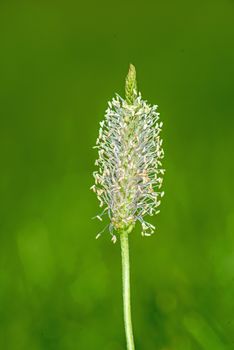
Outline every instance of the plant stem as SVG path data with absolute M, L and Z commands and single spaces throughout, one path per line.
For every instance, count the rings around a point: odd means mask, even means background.
M 124 318 L 125 330 L 127 345 L 127 350 L 135 350 L 134 343 L 131 316 L 130 290 L 130 269 L 129 254 L 128 235 L 128 231 L 122 231 L 120 234 L 121 249 L 122 263 L 122 272 L 123 294 L 123 300 Z

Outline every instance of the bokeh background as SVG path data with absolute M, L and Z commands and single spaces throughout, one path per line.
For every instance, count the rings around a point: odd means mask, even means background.
M 149 102 L 158 104 L 164 126 L 163 132 L 166 174 L 164 184 L 165 195 L 161 208 L 161 214 L 150 221 L 157 225 L 157 233 L 149 238 L 141 238 L 139 226 L 131 236 L 132 308 L 137 350 L 234 350 L 234 166 L 233 161 L 234 139 L 233 95 L 234 73 L 234 0 L 162 1 L 65 1 L 0 1 L 0 108 L 1 112 L 0 149 L 1 168 L 0 177 L 0 349 L 9 350 L 119 350 L 126 349 L 123 326 L 121 290 L 120 246 L 112 244 L 108 232 L 96 241 L 95 236 L 104 225 L 90 219 L 100 211 L 95 196 L 89 189 L 93 182 L 92 175 L 96 153 L 92 148 L 95 143 L 98 131 L 98 123 L 102 120 L 107 104 L 115 92 L 124 94 L 124 81 L 130 61 L 137 67 L 139 88 Z

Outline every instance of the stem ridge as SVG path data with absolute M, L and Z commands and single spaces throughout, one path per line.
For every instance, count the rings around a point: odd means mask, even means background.
M 129 251 L 128 236 L 128 232 L 123 230 L 120 234 L 121 251 L 122 263 L 122 272 L 123 294 L 123 302 L 124 318 L 125 330 L 127 346 L 127 350 L 135 350 L 133 332 L 132 328 L 131 311 L 130 285 L 130 270 Z

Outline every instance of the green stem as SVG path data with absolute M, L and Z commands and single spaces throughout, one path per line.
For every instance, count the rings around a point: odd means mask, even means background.
M 128 231 L 122 231 L 120 234 L 121 249 L 122 261 L 122 270 L 123 292 L 123 298 L 124 318 L 125 330 L 127 345 L 127 350 L 135 350 L 134 343 L 131 316 L 130 290 L 130 269 L 129 254 L 128 235 Z

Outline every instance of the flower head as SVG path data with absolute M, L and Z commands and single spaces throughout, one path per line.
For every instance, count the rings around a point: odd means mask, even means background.
M 162 183 L 162 176 L 165 172 L 162 168 L 161 160 L 163 157 L 162 140 L 159 135 L 163 124 L 159 120 L 159 113 L 157 113 L 157 105 L 152 106 L 142 99 L 141 94 L 137 93 L 136 86 L 135 68 L 131 64 L 129 73 L 126 80 L 126 100 L 117 95 L 108 104 L 104 120 L 100 122 L 100 128 L 98 137 L 95 148 L 97 148 L 99 156 L 95 163 L 99 170 L 94 172 L 95 184 L 92 188 L 97 195 L 101 206 L 104 210 L 97 218 L 102 219 L 102 215 L 106 213 L 109 215 L 110 221 L 109 229 L 112 234 L 113 228 L 117 231 L 126 230 L 131 230 L 137 220 L 141 223 L 143 235 L 151 235 L 154 231 L 155 227 L 143 219 L 147 215 L 153 216 L 159 212 L 160 199 L 164 193 L 160 191 Z

